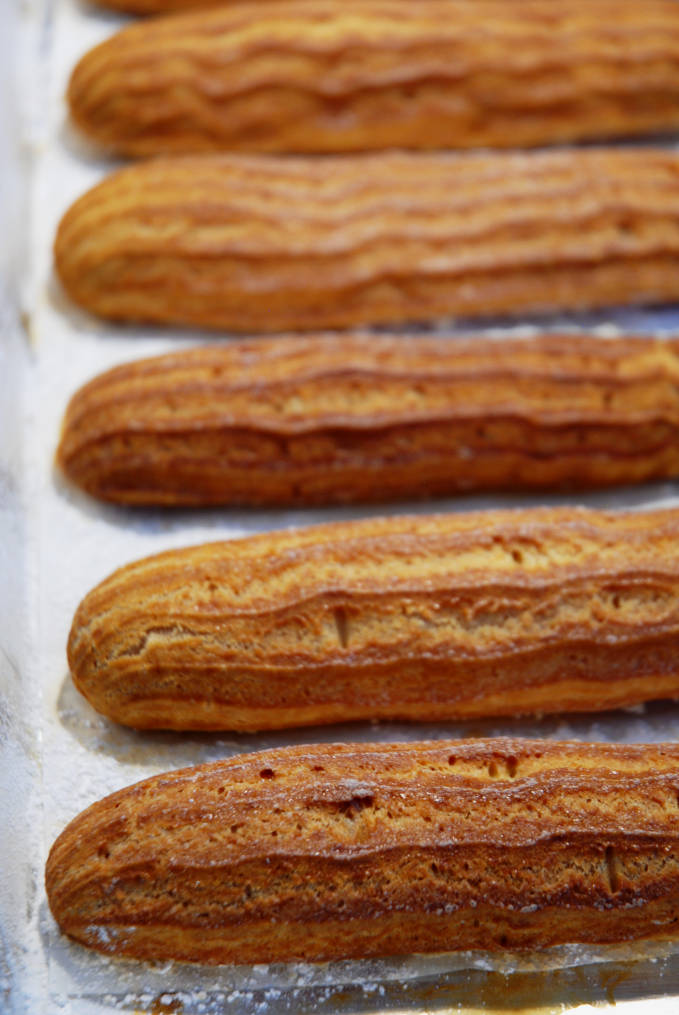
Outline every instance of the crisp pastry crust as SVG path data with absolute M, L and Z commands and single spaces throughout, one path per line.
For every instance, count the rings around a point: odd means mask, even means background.
M 390 153 L 322 159 L 226 156 L 161 159 L 120 170 L 77 201 L 61 221 L 56 241 L 56 267 L 65 288 L 74 301 L 91 312 L 110 319 L 185 324 L 236 331 L 301 331 L 361 324 L 430 320 L 449 315 L 473 317 L 664 301 L 679 298 L 679 156 L 676 152 L 644 148 L 463 155 Z
M 600 943 L 677 936 L 679 925 L 679 747 L 675 745 L 615 745 L 502 739 L 405 744 L 319 745 L 272 750 L 158 776 L 109 796 L 79 815 L 58 838 L 48 858 L 46 880 L 51 909 L 62 930 L 86 946 L 117 956 L 215 963 L 248 963 L 331 959 L 467 949 L 538 948 L 566 942 Z
M 679 509 L 615 514 L 568 508 L 483 512 L 469 515 L 394 517 L 324 525 L 172 551 L 124 566 L 86 596 L 76 612 L 67 649 L 74 683 L 98 711 L 119 722 L 140 728 L 258 730 L 371 718 L 433 720 L 605 709 L 679 694 Z
M 73 121 L 91 138 L 116 154 L 133 155 L 226 150 L 309 153 L 414 148 L 526 147 L 549 143 L 639 135 L 674 130 L 679 126 L 679 11 L 674 0 L 449 0 L 288 0 L 231 3 L 214 10 L 144 22 L 124 29 L 88 53 L 75 68 L 68 92 Z
M 65 475 L 92 495 L 113 502 L 138 505 L 311 504 L 426 496 L 487 488 L 588 487 L 679 475 L 679 341 L 644 338 L 603 339 L 589 335 L 537 336 L 526 339 L 465 339 L 348 334 L 341 336 L 285 337 L 188 350 L 124 365 L 95 378 L 73 397 L 65 417 L 57 459 Z

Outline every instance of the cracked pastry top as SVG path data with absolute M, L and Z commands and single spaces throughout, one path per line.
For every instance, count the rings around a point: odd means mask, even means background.
M 566 942 L 599 943 L 676 937 L 679 929 L 679 747 L 675 745 L 616 745 L 501 739 L 424 743 L 315 745 L 266 751 L 158 776 L 109 796 L 76 817 L 55 842 L 47 863 L 46 882 L 51 909 L 61 928 L 78 942 L 112 955 L 151 960 L 177 959 L 203 963 L 309 961 L 469 949 L 538 948 Z
M 136 728 L 262 730 L 365 719 L 439 720 L 603 709 L 679 695 L 679 510 L 609 513 L 568 507 L 374 519 L 307 527 L 171 551 L 124 566 L 88 593 L 75 614 L 68 644 L 69 663 L 76 686 L 101 713 Z

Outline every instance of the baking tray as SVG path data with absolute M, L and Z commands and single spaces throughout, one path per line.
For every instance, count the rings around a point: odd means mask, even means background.
M 206 341 L 228 341 L 189 333 L 104 326 L 78 311 L 65 299 L 53 277 L 51 245 L 58 219 L 71 202 L 112 168 L 82 143 L 67 126 L 63 99 L 68 73 L 80 55 L 123 23 L 123 18 L 98 12 L 75 0 L 9 1 L 0 11 L 0 110 L 0 227 L 6 240 L 0 255 L 0 582 L 0 758 L 3 774 L 0 798 L 6 829 L 0 891 L 0 1011 L 41 1013 L 166 1012 L 207 1013 L 491 1011 L 556 1013 L 593 1005 L 625 1012 L 679 1013 L 679 946 L 641 945 L 603 948 L 563 947 L 539 953 L 492 956 L 482 953 L 312 965 L 207 968 L 117 961 L 90 953 L 61 936 L 47 908 L 42 879 L 45 856 L 53 839 L 76 813 L 101 796 L 157 772 L 256 749 L 298 742 L 411 739 L 510 734 L 591 740 L 651 741 L 679 739 L 679 705 L 663 703 L 593 717 L 416 726 L 366 723 L 259 736 L 140 734 L 118 727 L 97 715 L 73 689 L 66 666 L 65 645 L 72 614 L 83 594 L 117 566 L 163 549 L 294 525 L 398 511 L 456 511 L 501 505 L 575 502 L 604 508 L 679 504 L 679 489 L 672 482 L 574 497 L 472 497 L 364 508 L 299 511 L 136 511 L 99 505 L 65 485 L 52 467 L 62 412 L 71 393 L 94 374 L 118 363 Z M 624 312 L 542 322 L 555 327 L 597 327 L 602 341 L 619 329 L 663 333 L 679 329 L 679 312 L 669 309 L 656 312 Z M 495 321 L 498 341 L 507 333 Z

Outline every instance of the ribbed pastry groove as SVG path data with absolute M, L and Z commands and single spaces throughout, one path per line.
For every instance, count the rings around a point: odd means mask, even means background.
M 679 746 L 584 744 L 502 739 L 401 744 L 319 745 L 272 750 L 158 776 L 109 796 L 79 815 L 56 840 L 47 863 L 46 881 L 51 910 L 63 930 L 82 944 L 110 954 L 135 958 L 247 963 L 346 958 L 466 949 L 536 948 L 567 942 L 597 943 L 677 936 L 679 924 Z
M 125 28 L 86 55 L 74 71 L 68 92 L 74 122 L 92 139 L 116 153 L 131 155 L 205 151 L 328 152 L 413 148 L 525 147 L 557 142 L 629 136 L 672 130 L 679 126 L 679 10 L 674 0 L 469 0 L 294 0 L 253 3 L 245 1 L 210 11 L 151 21 Z
M 679 510 L 617 514 L 559 508 L 472 513 L 467 515 L 396 517 L 324 525 L 173 551 L 123 567 L 87 595 L 75 614 L 67 652 L 75 684 L 97 710 L 117 721 L 140 728 L 257 730 L 372 718 L 423 720 L 602 709 L 679 695 Z
M 454 156 L 393 153 L 325 159 L 227 156 L 161 159 L 120 170 L 77 201 L 62 220 L 56 240 L 56 267 L 69 296 L 89 311 L 111 319 L 188 324 L 239 332 L 301 330 L 438 318 L 446 315 L 475 316 L 664 301 L 679 297 L 679 157 L 675 152 L 651 149 L 592 149 L 575 151 Z
M 74 395 L 66 414 L 57 458 L 65 475 L 94 496 L 115 502 L 140 505 L 309 504 L 425 496 L 485 488 L 598 486 L 679 475 L 679 341 L 638 338 L 603 339 L 588 335 L 540 336 L 524 339 L 394 337 L 357 335 L 276 338 L 189 350 L 124 365 L 99 376 Z

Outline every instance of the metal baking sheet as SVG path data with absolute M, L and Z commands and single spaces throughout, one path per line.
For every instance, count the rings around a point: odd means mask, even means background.
M 252 750 L 296 742 L 410 739 L 509 734 L 590 740 L 654 741 L 679 739 L 679 705 L 662 703 L 593 717 L 558 717 L 544 720 L 415 726 L 365 723 L 260 736 L 141 734 L 118 727 L 97 715 L 74 690 L 67 671 L 65 645 L 72 614 L 83 594 L 120 564 L 163 549 L 310 522 L 401 511 L 456 511 L 500 505 L 577 502 L 602 507 L 635 507 L 679 503 L 677 484 L 668 483 L 573 497 L 473 497 L 375 507 L 317 511 L 135 511 L 99 505 L 65 485 L 52 467 L 62 413 L 70 393 L 96 373 L 121 362 L 205 341 L 228 341 L 195 334 L 104 326 L 76 310 L 63 296 L 53 276 L 51 248 L 57 221 L 71 202 L 112 168 L 77 138 L 68 126 L 63 98 L 68 75 L 78 57 L 125 21 L 72 0 L 18 0 L 0 9 L 0 87 L 9 98 L 0 111 L 0 156 L 3 168 L 0 220 L 5 243 L 0 255 L 0 536 L 0 758 L 3 774 L 0 798 L 6 829 L 0 897 L 0 1011 L 59 1013 L 162 1012 L 211 1013 L 484 1011 L 549 1013 L 588 1008 L 660 1015 L 679 1012 L 679 946 L 648 944 L 594 949 L 572 946 L 536 953 L 493 956 L 483 953 L 308 965 L 209 968 L 116 961 L 88 952 L 61 936 L 49 913 L 43 887 L 44 858 L 53 839 L 76 813 L 101 796 L 157 772 Z M 631 312 L 543 322 L 556 327 L 597 327 L 602 341 L 619 330 L 679 331 L 679 312 L 668 309 L 656 313 Z M 12 57 L 18 74 L 11 81 Z

